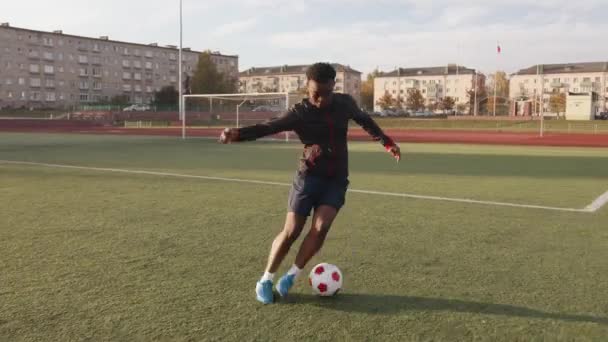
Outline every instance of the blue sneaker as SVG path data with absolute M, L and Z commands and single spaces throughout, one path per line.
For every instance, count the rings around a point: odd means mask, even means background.
M 272 289 L 273 284 L 271 280 L 267 280 L 265 281 L 258 281 L 256 285 L 256 292 L 257 300 L 262 303 L 265 304 L 269 304 L 273 302 L 274 297 Z
M 286 297 L 290 288 L 294 285 L 295 279 L 295 275 L 291 275 L 287 274 L 280 278 L 280 279 L 277 284 L 276 288 L 278 292 L 281 297 Z

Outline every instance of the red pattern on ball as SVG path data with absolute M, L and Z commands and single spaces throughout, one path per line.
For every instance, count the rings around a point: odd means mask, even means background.
M 323 283 L 320 283 L 317 288 L 318 288 L 318 289 L 320 293 L 324 293 L 327 292 L 327 285 Z
M 325 271 L 323 266 L 320 266 L 315 269 L 315 274 L 320 275 Z
M 332 275 L 332 279 L 337 282 L 341 281 L 340 280 L 340 276 L 338 272 L 333 272 Z

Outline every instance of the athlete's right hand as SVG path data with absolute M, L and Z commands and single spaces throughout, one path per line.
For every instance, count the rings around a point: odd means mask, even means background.
M 223 144 L 228 144 L 232 142 L 234 142 L 238 140 L 238 130 L 236 129 L 225 128 L 222 132 L 219 139 L 219 142 Z

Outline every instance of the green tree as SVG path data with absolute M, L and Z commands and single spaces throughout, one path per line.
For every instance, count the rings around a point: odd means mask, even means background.
M 110 99 L 110 103 L 111 105 L 120 106 L 124 106 L 129 104 L 129 97 L 126 95 L 118 95 L 114 96 Z
M 440 103 L 440 109 L 444 111 L 444 112 L 453 110 L 455 105 L 455 101 L 453 97 L 447 96 L 442 99 Z
M 566 94 L 564 93 L 561 93 L 557 94 L 552 94 L 549 100 L 549 106 L 551 111 L 555 113 L 557 113 L 558 117 L 561 113 L 565 113 L 566 107 Z
M 477 94 L 477 114 L 482 115 L 487 113 L 487 93 L 485 88 L 479 88 Z M 468 102 L 469 103 L 470 115 L 474 115 L 475 107 L 475 91 L 472 89 L 467 92 Z
M 463 103 L 460 103 L 456 105 L 456 109 L 458 113 L 464 113 L 467 107 L 467 105 Z
M 377 68 L 374 71 L 368 74 L 366 80 L 362 82 L 361 87 L 361 106 L 367 110 L 372 110 L 374 106 L 374 84 L 375 78 L 381 74 Z
M 490 96 L 494 97 L 494 86 L 496 83 L 496 96 L 505 98 L 509 98 L 509 81 L 506 72 L 502 71 L 497 71 L 493 76 L 487 87 L 487 92 Z
M 232 93 L 236 91 L 236 82 L 227 78 L 226 76 L 217 70 L 215 63 L 212 61 L 210 52 L 207 51 L 200 54 L 196 70 L 190 82 L 192 93 L 197 94 Z
M 415 111 L 423 109 L 425 105 L 425 101 L 423 96 L 419 89 L 413 88 L 407 91 L 406 107 Z
M 387 90 L 384 95 L 380 98 L 378 100 L 376 103 L 383 110 L 389 109 L 394 107 L 395 101 L 395 100 Z
M 165 86 L 159 91 L 154 93 L 154 103 L 157 105 L 177 105 L 179 96 L 178 92 L 174 86 Z

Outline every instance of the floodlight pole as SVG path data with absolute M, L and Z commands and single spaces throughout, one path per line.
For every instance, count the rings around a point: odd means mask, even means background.
M 179 0 L 179 15 L 180 39 L 178 58 L 178 78 L 179 116 L 182 122 L 182 139 L 185 139 L 186 135 L 186 121 L 184 109 L 183 86 L 183 80 L 182 82 L 183 73 L 182 69 L 183 37 L 183 0 Z

